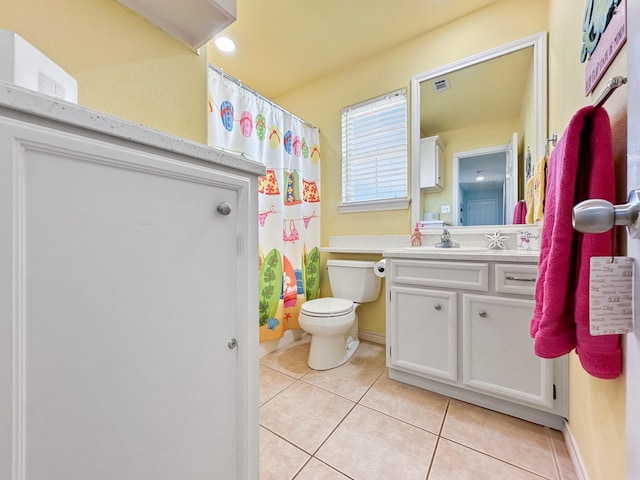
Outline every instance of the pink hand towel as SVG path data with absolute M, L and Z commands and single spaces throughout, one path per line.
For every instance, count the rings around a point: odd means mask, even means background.
M 527 206 L 525 200 L 521 200 L 517 202 L 517 203 L 514 209 L 513 224 L 525 224 L 526 222 L 527 210 Z
M 530 331 L 535 341 L 535 353 L 542 358 L 556 358 L 569 352 L 575 348 L 582 365 L 589 374 L 601 378 L 615 378 L 621 373 L 622 361 L 619 335 L 591 336 L 589 330 L 589 263 L 592 256 L 611 256 L 611 233 L 597 234 L 581 234 L 572 228 L 572 209 L 575 204 L 587 198 L 601 198 L 615 202 L 615 184 L 610 121 L 606 111 L 589 106 L 581 109 L 575 114 L 551 156 L 548 171 L 544 224 L 542 230 L 538 282 L 536 286 L 536 305 Z

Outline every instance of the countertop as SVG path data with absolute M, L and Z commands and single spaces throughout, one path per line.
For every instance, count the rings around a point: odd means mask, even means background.
M 332 253 L 359 254 L 376 254 L 386 258 L 429 259 L 476 261 L 492 261 L 522 263 L 538 263 L 539 257 L 539 251 L 513 248 L 503 249 L 491 249 L 480 247 L 486 244 L 486 239 L 482 236 L 482 243 L 471 244 L 467 247 L 447 249 L 428 247 L 424 248 L 418 247 L 405 247 L 410 244 L 410 235 L 365 235 L 363 236 L 333 236 L 329 238 L 329 246 L 320 248 L 321 252 Z
M 31 117 L 27 120 L 34 121 L 34 117 L 41 119 L 54 121 L 125 141 L 131 141 L 166 151 L 188 156 L 198 160 L 262 176 L 266 172 L 264 165 L 251 159 L 215 148 L 174 135 L 102 113 L 94 110 L 4 82 L 0 82 L 0 110 L 17 112 Z

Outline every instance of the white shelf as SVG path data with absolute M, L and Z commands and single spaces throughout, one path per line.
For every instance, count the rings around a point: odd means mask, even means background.
M 150 22 L 184 43 L 195 50 L 206 43 L 236 20 L 236 0 L 183 0 L 179 2 L 150 0 L 117 0 L 138 13 Z

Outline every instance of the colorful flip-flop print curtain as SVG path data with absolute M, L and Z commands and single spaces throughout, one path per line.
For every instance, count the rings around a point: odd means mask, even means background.
M 208 144 L 244 154 L 264 164 L 268 172 L 258 181 L 259 203 L 259 257 L 260 261 L 259 280 L 259 311 L 260 341 L 282 337 L 286 329 L 299 328 L 298 319 L 301 303 L 319 297 L 320 267 L 320 163 L 319 130 L 305 124 L 299 119 L 230 79 L 213 68 L 209 68 L 208 106 L 209 110 Z

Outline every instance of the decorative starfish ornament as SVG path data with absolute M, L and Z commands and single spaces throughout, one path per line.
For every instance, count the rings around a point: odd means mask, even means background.
M 506 236 L 501 236 L 499 231 L 496 231 L 493 235 L 488 234 L 484 234 L 490 241 L 488 249 L 497 249 L 495 248 L 505 249 L 506 247 L 503 241 L 509 238 Z

